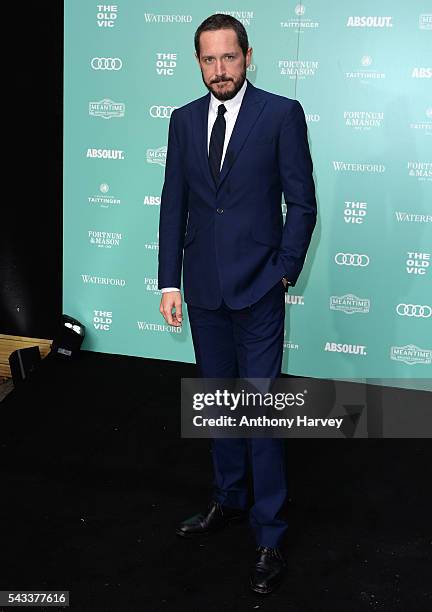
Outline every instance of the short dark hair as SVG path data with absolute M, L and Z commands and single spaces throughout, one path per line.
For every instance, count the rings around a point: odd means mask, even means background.
M 203 31 L 213 31 L 223 29 L 231 29 L 236 32 L 239 45 L 240 46 L 245 57 L 249 46 L 247 33 L 242 23 L 230 15 L 218 13 L 210 16 L 203 21 L 195 32 L 194 40 L 195 50 L 199 59 L 200 55 L 200 36 Z

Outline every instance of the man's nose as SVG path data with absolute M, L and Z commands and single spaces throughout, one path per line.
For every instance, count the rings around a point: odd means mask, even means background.
M 225 71 L 224 63 L 222 59 L 218 59 L 220 60 L 216 60 L 216 75 L 219 76 L 220 76 L 224 75 Z

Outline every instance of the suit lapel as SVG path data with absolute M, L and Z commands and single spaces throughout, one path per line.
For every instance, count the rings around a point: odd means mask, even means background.
M 240 153 L 250 132 L 255 124 L 265 105 L 265 100 L 260 97 L 257 90 L 249 81 L 246 90 L 237 118 L 226 152 L 218 186 L 218 190 L 227 176 Z

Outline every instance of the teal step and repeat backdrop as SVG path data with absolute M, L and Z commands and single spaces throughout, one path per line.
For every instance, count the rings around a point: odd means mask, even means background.
M 291 374 L 332 379 L 381 379 L 386 384 L 403 379 L 415 389 L 415 379 L 429 379 L 432 373 L 432 8 L 429 1 L 360 0 L 295 2 L 291 0 L 179 1 L 124 0 L 115 4 L 99 4 L 90 0 L 65 0 L 64 145 L 64 312 L 79 319 L 87 328 L 84 348 L 94 351 L 193 362 L 194 357 L 188 320 L 181 329 L 168 327 L 159 313 L 160 293 L 157 289 L 158 224 L 161 188 L 163 183 L 169 120 L 172 110 L 206 93 L 194 55 L 193 34 L 203 19 L 216 12 L 230 13 L 245 24 L 254 52 L 247 78 L 256 86 L 301 101 L 307 118 L 320 215 L 303 273 L 295 288 L 287 296 L 283 370 Z

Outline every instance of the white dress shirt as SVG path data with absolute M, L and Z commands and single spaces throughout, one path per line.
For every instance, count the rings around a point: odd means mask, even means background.
M 222 167 L 226 152 L 238 115 L 247 86 L 247 81 L 246 78 L 239 92 L 231 99 L 224 101 L 219 101 L 211 92 L 208 114 L 208 128 L 207 151 L 209 151 L 210 138 L 214 123 L 217 117 L 218 111 L 218 107 L 222 104 L 224 104 L 226 111 L 224 115 L 226 124 L 225 138 L 224 143 L 221 162 L 221 169 Z M 162 293 L 173 291 L 180 291 L 180 289 L 171 287 L 161 289 Z

